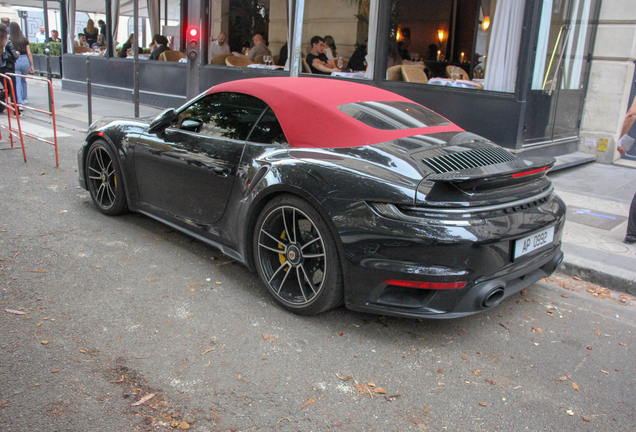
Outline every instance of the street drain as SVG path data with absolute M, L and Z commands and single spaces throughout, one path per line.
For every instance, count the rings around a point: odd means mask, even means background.
M 75 108 L 80 107 L 83 105 L 81 104 L 68 104 L 61 106 L 64 108 Z

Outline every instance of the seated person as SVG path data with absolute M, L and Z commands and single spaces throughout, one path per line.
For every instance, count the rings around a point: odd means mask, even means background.
M 349 60 L 348 65 L 349 69 L 353 71 L 365 71 L 366 69 L 367 41 L 363 42 L 365 43 L 360 44 L 354 52 Z
M 158 60 L 160 55 L 165 51 L 171 50 L 168 46 L 168 40 L 165 36 L 157 34 L 153 39 L 154 49 L 153 49 L 149 58 L 151 60 Z
M 311 52 L 307 55 L 306 60 L 313 74 L 322 74 L 329 75 L 333 72 L 338 72 L 341 70 L 336 67 L 332 60 L 329 60 L 324 52 L 325 42 L 323 38 L 319 36 L 314 36 L 311 40 Z
M 106 46 L 106 42 L 105 37 L 103 34 L 99 34 L 97 38 L 97 42 L 94 43 L 91 47 L 92 49 L 97 51 L 101 48 Z
M 271 55 L 271 51 L 267 47 L 264 40 L 260 34 L 256 34 L 253 38 L 254 43 L 254 47 L 250 49 L 248 56 L 249 60 L 254 61 L 255 57 L 259 55 Z
M 217 39 L 211 43 L 209 48 L 211 59 L 217 55 L 231 52 L 229 45 L 227 42 L 227 36 L 225 32 L 220 32 Z
M 82 33 L 78 33 L 78 40 L 74 40 L 74 47 L 85 47 L 90 48 L 90 47 L 86 41 L 85 35 Z
M 279 58 L 277 64 L 279 66 L 285 66 L 288 58 L 288 48 L 287 41 L 281 48 L 279 52 Z
M 118 54 L 118 57 L 123 58 L 127 57 L 127 54 L 128 50 L 132 50 L 133 46 L 134 36 L 134 32 L 133 34 L 132 32 L 127 41 L 123 44 L 121 49 Z M 141 47 L 138 47 L 138 52 L 140 55 L 143 51 Z
M 402 65 L 402 59 L 398 52 L 397 44 L 394 38 L 391 38 L 389 41 L 387 65 L 387 68 L 397 65 Z

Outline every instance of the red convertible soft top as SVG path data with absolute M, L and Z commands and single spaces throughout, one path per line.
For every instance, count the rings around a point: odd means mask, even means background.
M 464 131 L 454 124 L 442 126 L 394 130 L 380 130 L 369 126 L 349 116 L 338 109 L 339 105 L 356 102 L 377 101 L 412 101 L 397 94 L 368 85 L 333 79 L 301 77 L 296 78 L 286 77 L 271 77 L 236 80 L 217 85 L 209 90 L 208 94 L 222 92 L 235 92 L 247 94 L 257 97 L 269 105 L 275 113 L 291 147 L 318 148 L 351 147 L 369 145 L 415 135 L 457 131 Z

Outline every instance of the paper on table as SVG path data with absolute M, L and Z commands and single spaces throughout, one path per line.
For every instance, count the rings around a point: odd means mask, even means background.
M 622 146 L 627 153 L 632 147 L 635 141 L 634 138 L 633 138 L 626 134 L 627 135 L 624 135 L 619 139 L 618 144 L 621 148 Z

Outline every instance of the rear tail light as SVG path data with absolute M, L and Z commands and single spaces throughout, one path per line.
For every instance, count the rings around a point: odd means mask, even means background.
M 406 280 L 386 280 L 384 284 L 410 288 L 425 289 L 439 290 L 452 289 L 461 289 L 466 285 L 466 281 L 456 282 L 425 282 Z
M 521 177 L 523 176 L 535 174 L 541 172 L 546 171 L 551 167 L 545 167 L 541 168 L 528 171 L 517 173 L 512 175 L 513 178 Z

